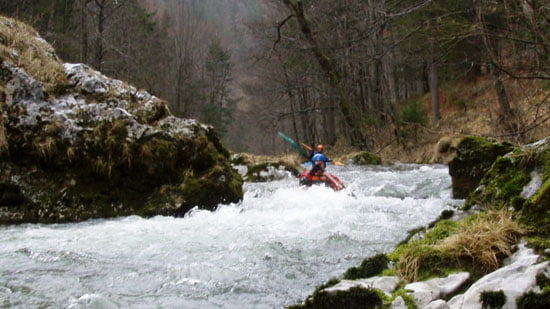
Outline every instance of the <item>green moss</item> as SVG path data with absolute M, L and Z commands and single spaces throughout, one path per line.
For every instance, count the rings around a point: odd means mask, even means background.
M 541 154 L 542 159 L 541 159 L 543 166 L 543 181 L 545 181 L 550 180 L 550 149 L 545 151 L 544 151 L 542 155 Z
M 383 300 L 378 292 L 373 289 L 367 289 L 360 287 L 353 287 L 346 291 L 338 291 L 332 294 L 329 294 L 325 292 L 320 292 L 310 300 L 306 301 L 304 308 L 313 308 L 320 309 L 324 308 L 331 309 L 343 308 L 350 309 L 359 308 L 363 309 L 374 308 L 378 308 L 383 304 Z
M 407 244 L 416 234 L 426 231 L 426 227 L 420 227 L 408 231 L 407 233 L 407 237 L 399 243 L 398 243 L 397 247 Z
M 525 238 L 527 241 L 527 247 L 535 249 L 538 252 L 544 252 L 545 249 L 549 249 L 550 247 L 550 240 L 548 237 L 544 236 L 530 236 Z
M 522 209 L 519 217 L 519 221 L 527 226 L 531 231 L 531 232 L 547 236 L 550 235 L 550 180 L 546 180 L 546 181 L 535 195 L 525 202 Z
M 388 257 L 384 254 L 378 254 L 374 256 L 363 260 L 359 267 L 352 267 L 347 270 L 344 275 L 344 279 L 350 279 L 350 280 L 362 278 L 368 278 L 379 274 L 385 269 L 386 269 L 389 261 Z
M 510 158 L 499 157 L 495 162 L 491 168 L 483 178 L 480 183 L 484 188 L 473 192 L 468 198 L 465 203 L 465 208 L 468 208 L 475 204 L 483 206 L 501 208 L 506 207 L 521 206 L 517 198 L 521 193 L 525 185 L 527 185 L 531 179 L 530 174 L 534 167 L 532 166 L 524 166 L 517 161 Z
M 430 245 L 419 245 L 417 246 L 411 246 L 404 251 L 398 265 L 398 271 L 404 278 L 406 280 L 410 282 L 415 281 L 421 281 L 436 277 L 442 277 L 461 269 L 457 264 L 455 259 L 449 254 Z
M 528 292 L 519 297 L 516 302 L 518 309 L 543 309 L 550 308 L 550 291 L 546 290 L 541 293 L 532 292 Z
M 543 273 L 539 273 L 536 277 L 536 281 L 537 285 L 541 288 L 541 290 L 545 289 L 550 288 L 550 278 Z
M 353 164 L 362 165 L 378 165 L 382 163 L 382 161 L 380 157 L 374 154 L 367 151 L 365 151 L 360 153 L 352 158 L 352 162 Z
M 504 143 L 499 143 L 480 137 L 466 137 L 457 145 L 457 155 L 449 164 L 449 172 L 452 177 L 453 196 L 456 198 L 465 198 L 478 187 L 480 182 L 493 163 L 496 159 L 512 150 L 512 145 Z M 466 205 L 467 208 L 472 205 Z
M 429 230 L 424 239 L 424 243 L 429 244 L 435 244 L 439 241 L 457 232 L 459 228 L 459 223 L 451 220 L 442 220 L 437 223 L 433 228 Z
M 436 223 L 434 227 L 427 232 L 422 239 L 409 242 L 409 243 L 398 245 L 394 251 L 388 254 L 388 258 L 392 261 L 396 262 L 398 267 L 397 272 L 407 280 L 425 280 L 434 277 L 438 277 L 445 276 L 454 272 L 466 270 L 472 272 L 472 265 L 471 261 L 465 260 L 458 260 L 453 256 L 446 252 L 434 246 L 444 239 L 458 232 L 460 228 L 459 223 L 451 220 L 443 220 Z
M 503 307 L 506 302 L 506 297 L 503 291 L 499 290 L 500 291 L 484 291 L 480 294 L 480 298 L 479 299 L 482 305 L 482 309 L 498 309 Z
M 392 293 L 392 297 L 389 302 L 393 302 L 398 296 L 402 297 L 404 301 L 407 308 L 408 309 L 416 309 L 418 308 L 414 299 L 414 297 L 405 290 L 404 286 L 400 286 L 397 290 Z
M 252 182 L 264 182 L 268 180 L 264 177 L 260 175 L 262 171 L 267 171 L 268 167 L 271 166 L 277 169 L 281 166 L 280 165 L 276 163 L 259 163 L 261 164 L 256 164 L 248 167 L 248 169 L 247 173 L 245 177 L 246 180 Z
M 181 208 L 178 212 L 179 215 L 183 215 L 194 206 L 198 206 L 205 209 L 214 210 L 220 202 L 220 198 L 223 199 L 221 202 L 228 203 L 236 202 L 242 199 L 243 194 L 242 187 L 242 180 L 239 174 L 235 171 L 228 164 L 215 166 L 205 174 L 198 176 L 194 176 L 193 173 L 188 173 L 181 187 L 184 200 Z M 214 192 L 217 194 L 212 194 Z

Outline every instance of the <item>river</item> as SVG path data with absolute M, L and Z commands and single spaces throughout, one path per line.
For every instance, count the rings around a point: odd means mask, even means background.
M 397 165 L 376 167 L 332 166 L 328 170 L 338 176 L 348 187 L 338 193 L 324 187 L 298 188 L 296 178 L 289 176 L 281 180 L 265 183 L 245 184 L 245 197 L 240 204 L 221 205 L 215 212 L 195 210 L 183 218 L 164 217 L 142 218 L 135 216 L 70 224 L 0 226 L 0 307 L 20 308 L 280 308 L 300 302 L 319 285 L 334 277 L 341 277 L 347 268 L 359 265 L 364 258 L 382 252 L 389 252 L 407 235 L 407 231 L 427 224 L 439 216 L 442 211 L 461 205 L 462 201 L 451 199 L 451 180 L 445 165 Z

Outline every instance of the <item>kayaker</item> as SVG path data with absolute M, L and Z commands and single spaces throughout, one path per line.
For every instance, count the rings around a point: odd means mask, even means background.
M 319 163 L 322 162 L 323 166 L 323 169 L 326 168 L 326 164 L 332 161 L 323 153 L 324 149 L 324 145 L 321 144 L 317 145 L 316 149 L 312 154 L 312 155 L 310 159 L 312 163 L 313 167 L 314 166 Z

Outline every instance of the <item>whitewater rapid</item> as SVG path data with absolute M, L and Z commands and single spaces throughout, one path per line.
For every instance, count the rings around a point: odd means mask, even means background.
M 442 165 L 397 165 L 388 167 L 332 166 L 328 169 L 342 180 L 348 187 L 339 193 L 318 185 L 307 189 L 297 187 L 297 179 L 289 175 L 281 180 L 265 183 L 245 184 L 245 195 L 242 203 L 219 206 L 215 212 L 195 210 L 183 218 L 157 217 L 146 219 L 134 216 L 107 220 L 93 220 L 81 223 L 48 225 L 32 224 L 0 227 L 0 307 L 21 308 L 237 308 L 280 308 L 300 302 L 320 284 L 334 277 L 340 278 L 347 268 L 359 265 L 364 258 L 378 253 L 391 251 L 397 243 L 406 237 L 407 231 L 428 224 L 444 210 L 457 208 L 463 201 L 451 199 L 451 182 L 447 167 Z

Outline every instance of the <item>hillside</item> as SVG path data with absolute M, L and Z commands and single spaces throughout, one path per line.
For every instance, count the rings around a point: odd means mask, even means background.
M 447 163 L 453 157 L 456 144 L 461 137 L 473 135 L 486 137 L 509 142 L 516 145 L 532 142 L 550 135 L 550 88 L 546 82 L 528 80 L 513 80 L 506 83 L 513 109 L 517 117 L 513 120 L 517 125 L 519 134 L 505 134 L 503 128 L 499 126 L 497 100 L 492 82 L 487 76 L 473 80 L 463 80 L 447 85 L 440 90 L 441 108 L 441 120 L 437 126 L 428 125 L 416 127 L 417 134 L 397 141 L 394 137 L 386 135 L 378 140 L 379 146 L 374 149 L 386 162 L 429 163 Z M 427 112 L 430 110 L 430 95 L 426 94 L 421 99 Z M 339 149 L 335 149 L 343 158 L 349 157 L 343 154 L 354 150 L 341 145 Z M 452 146 L 446 151 L 439 151 L 440 147 L 444 147 L 448 142 Z

